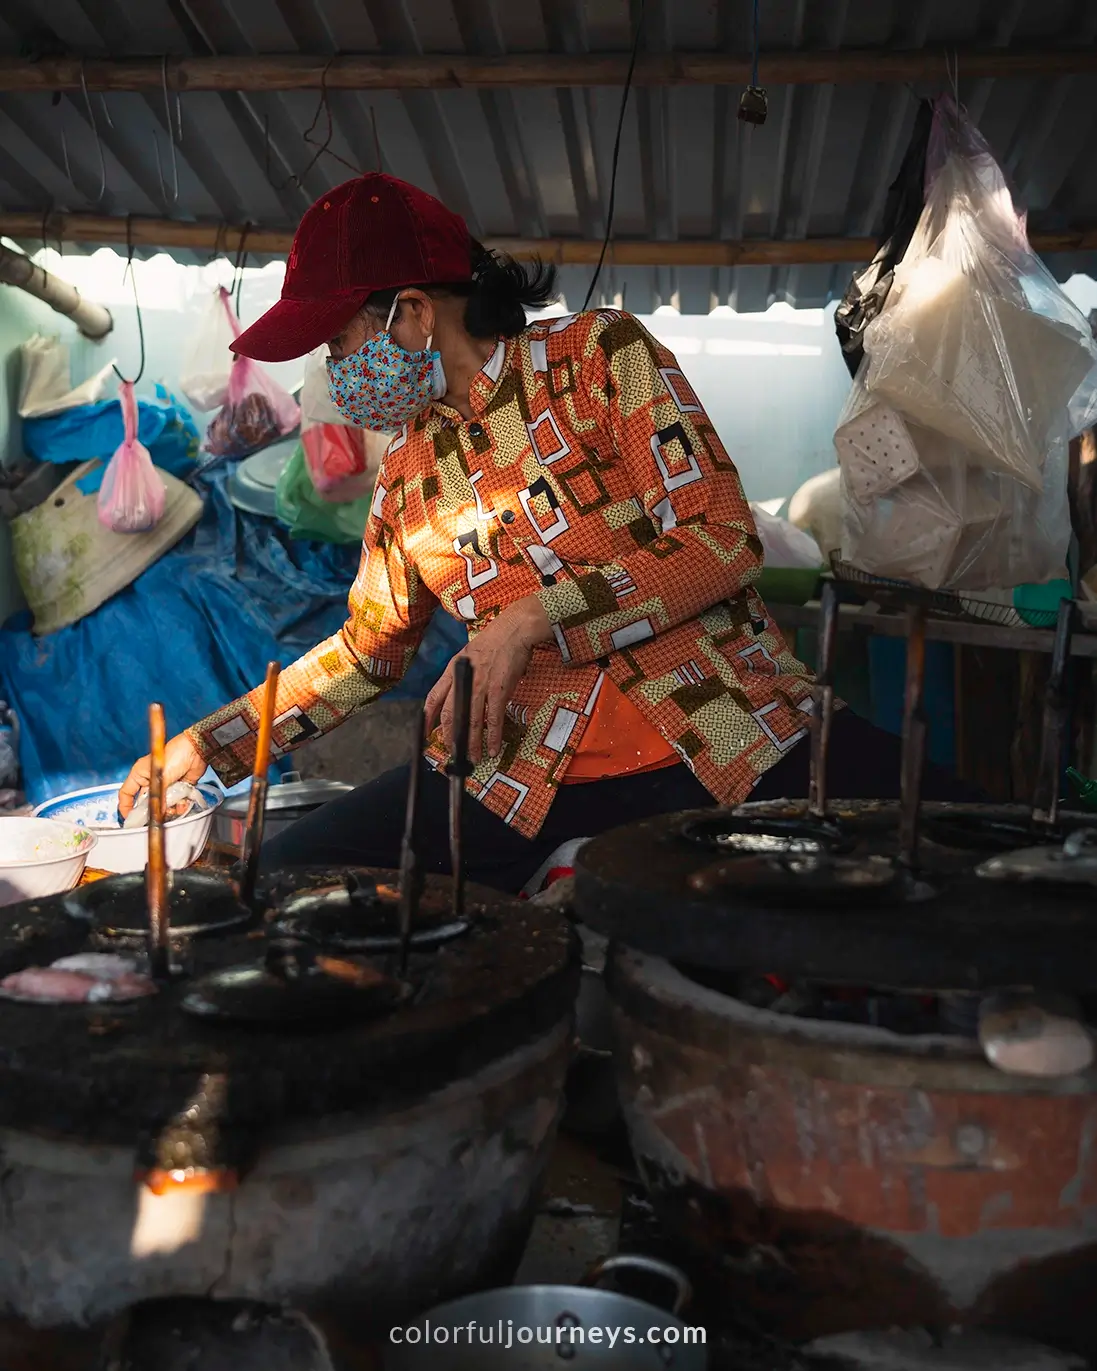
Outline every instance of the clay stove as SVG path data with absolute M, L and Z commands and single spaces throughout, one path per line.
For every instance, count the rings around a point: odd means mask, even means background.
M 145 1301 L 171 1296 L 251 1301 L 352 1320 L 362 1341 L 429 1306 L 511 1275 L 521 1254 L 562 1107 L 580 973 L 578 939 L 562 914 L 464 884 L 458 859 L 455 880 L 423 877 L 418 858 L 418 788 L 411 786 L 401 872 L 304 870 L 256 880 L 278 665 L 267 675 L 239 880 L 165 870 L 163 835 L 163 710 L 151 706 L 149 861 L 145 876 L 110 878 L 67 896 L 15 908 L 0 935 L 0 977 L 86 950 L 144 954 L 157 993 L 129 1003 L 29 1004 L 0 998 L 0 1311 L 34 1329 L 93 1325 Z M 454 786 L 453 851 L 460 856 L 460 788 Z M 464 678 L 459 693 L 466 716 L 472 683 Z
M 902 802 L 828 801 L 817 764 L 808 808 L 787 802 L 666 816 L 605 835 L 584 847 L 577 860 L 577 909 L 583 922 L 618 941 L 608 965 L 619 1089 L 640 1170 L 664 1221 L 703 1258 L 712 1280 L 782 1336 L 805 1340 L 863 1328 L 986 1326 L 1092 1356 L 1097 1350 L 1097 1312 L 1088 1294 L 1097 1275 L 1097 1071 L 1043 1079 L 1009 1074 L 992 1066 L 975 1032 L 982 1000 L 991 992 L 1066 992 L 1089 1004 L 1097 990 L 1091 818 L 1061 816 L 1044 785 L 1033 808 L 918 805 L 920 681 L 909 679 Z M 823 669 L 813 725 L 825 773 L 826 673 Z M 812 1004 L 827 999 L 861 1004 L 857 1014 L 821 1016 Z M 1003 851 L 1023 846 L 1052 856 L 1003 862 Z M 1058 775 L 1059 755 L 1045 748 Z
M 407 975 L 415 996 L 388 1015 L 315 1027 L 210 1023 L 181 1011 L 181 1002 L 202 975 L 261 956 L 265 922 L 179 943 L 176 955 L 190 974 L 150 999 L 123 1006 L 31 1006 L 0 1000 L 0 1147 L 3 1153 L 4 1220 L 0 1230 L 0 1303 L 7 1312 L 37 1328 L 90 1324 L 144 1299 L 174 1294 L 245 1298 L 309 1309 L 338 1302 L 392 1318 L 466 1290 L 520 1255 L 539 1178 L 555 1133 L 570 1050 L 579 968 L 573 933 L 560 915 L 471 886 L 466 893 L 467 932 L 439 945 L 412 948 Z M 72 897 L 16 908 L 0 939 L 0 973 L 116 940 L 71 915 Z M 448 920 L 452 899 L 449 880 L 427 879 L 421 912 Z M 113 882 L 88 887 L 101 909 Z M 392 873 L 361 872 L 358 881 L 388 880 Z

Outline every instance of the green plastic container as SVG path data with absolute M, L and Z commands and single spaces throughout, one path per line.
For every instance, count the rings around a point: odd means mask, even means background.
M 823 568 L 809 570 L 765 566 L 755 587 L 764 601 L 775 604 L 804 605 L 816 596 Z

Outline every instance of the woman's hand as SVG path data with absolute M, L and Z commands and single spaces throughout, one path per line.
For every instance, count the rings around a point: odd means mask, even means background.
M 473 665 L 469 742 L 470 760 L 477 765 L 484 755 L 484 730 L 487 734 L 487 756 L 496 756 L 502 749 L 502 735 L 506 707 L 526 670 L 534 647 L 552 637 L 552 626 L 537 597 L 529 596 L 510 605 L 479 633 L 458 656 L 467 658 Z M 452 751 L 454 732 L 453 705 L 453 664 L 452 660 L 427 698 L 425 708 L 428 735 L 441 722 L 444 746 Z
M 207 764 L 185 732 L 166 742 L 163 783 L 165 789 L 179 780 L 195 784 L 207 770 Z M 151 768 L 150 757 L 146 756 L 136 762 L 119 793 L 118 802 L 119 811 L 123 820 L 129 815 L 140 792 L 149 787 Z

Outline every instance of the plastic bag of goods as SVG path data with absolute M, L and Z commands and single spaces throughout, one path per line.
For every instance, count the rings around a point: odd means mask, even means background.
M 237 354 L 231 364 L 225 400 L 218 413 L 208 426 L 204 446 L 215 457 L 241 458 L 247 456 L 292 433 L 298 426 L 301 416 L 298 404 L 257 362 Z
M 166 502 L 166 488 L 152 461 L 150 454 L 137 438 L 137 410 L 132 382 L 123 382 L 119 388 L 124 424 L 124 439 L 111 458 L 104 473 L 98 496 L 97 507 L 99 522 L 114 533 L 144 533 L 154 528 L 163 516 Z
M 94 375 L 75 387 L 71 385 L 70 349 L 56 337 L 35 335 L 20 347 L 21 374 L 17 412 L 22 419 L 32 419 L 54 415 L 99 401 L 106 387 L 112 371 L 112 363 L 108 362 Z
M 277 482 L 275 496 L 277 517 L 289 530 L 291 537 L 302 540 L 340 544 L 355 544 L 362 542 L 371 504 L 371 496 L 368 492 L 354 501 L 337 503 L 321 498 L 314 487 L 306 459 L 303 444 L 299 443 Z
M 1045 581 L 1061 571 L 1070 537 L 1067 479 L 1069 439 L 1097 420 L 1097 347 L 1085 320 L 1033 253 L 1001 172 L 980 135 L 948 98 L 936 103 L 927 174 L 931 179 L 921 219 L 881 314 L 864 330 L 865 357 L 835 432 L 843 496 L 842 560 L 876 576 L 912 581 L 927 587 L 975 590 Z
M 307 360 L 301 394 L 301 436 L 306 466 L 315 492 L 321 499 L 334 503 L 351 503 L 371 493 L 382 458 L 391 440 L 391 435 L 371 432 L 345 421 L 331 399 L 326 364 L 327 348 L 312 353 Z
M 232 305 L 230 294 L 224 287 L 219 287 L 209 298 L 185 351 L 181 375 L 181 390 L 190 404 L 200 412 L 219 410 L 227 402 L 229 381 L 233 364 L 232 345 L 241 332 L 241 327 Z
M 764 562 L 767 567 L 803 570 L 816 570 L 822 566 L 823 558 L 819 546 L 813 536 L 787 520 L 770 514 L 752 501 L 750 508 L 755 521 L 758 536 L 763 546 Z

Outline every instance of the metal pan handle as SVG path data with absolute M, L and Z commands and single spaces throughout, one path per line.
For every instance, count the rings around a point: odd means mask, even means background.
M 585 1287 L 598 1287 L 603 1277 L 613 1271 L 632 1270 L 663 1278 L 675 1288 L 675 1300 L 670 1312 L 676 1317 L 693 1299 L 692 1286 L 685 1274 L 675 1266 L 657 1259 L 637 1254 L 620 1254 L 595 1263 L 585 1275 L 581 1283 Z

